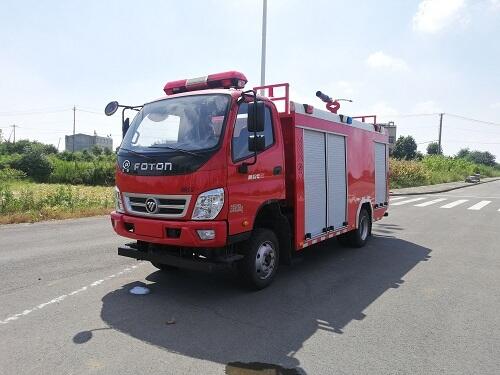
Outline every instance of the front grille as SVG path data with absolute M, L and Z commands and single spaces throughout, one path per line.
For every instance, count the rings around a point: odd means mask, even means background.
M 184 217 L 189 206 L 191 196 L 187 195 L 162 195 L 130 193 L 123 193 L 124 201 L 126 209 L 129 213 L 135 214 L 141 216 L 171 218 L 179 218 Z

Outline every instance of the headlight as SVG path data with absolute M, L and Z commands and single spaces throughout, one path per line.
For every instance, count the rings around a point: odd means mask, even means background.
M 224 204 L 224 189 L 219 188 L 217 189 L 211 190 L 203 193 L 199 195 L 194 208 L 192 216 L 192 220 L 209 220 L 213 219 L 218 215 L 222 208 Z
M 118 212 L 124 212 L 123 203 L 121 198 L 121 194 L 118 188 L 115 185 L 115 210 Z

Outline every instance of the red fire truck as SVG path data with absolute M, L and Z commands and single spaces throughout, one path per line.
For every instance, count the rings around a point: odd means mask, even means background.
M 160 270 L 179 268 L 210 271 L 236 265 L 243 279 L 251 286 L 259 289 L 271 284 L 279 264 L 288 264 L 297 253 L 314 244 L 336 237 L 342 244 L 358 247 L 363 246 L 371 233 L 372 223 L 387 215 L 388 201 L 388 138 L 384 129 L 377 125 L 375 116 L 350 117 L 337 113 L 339 103 L 318 91 L 317 95 L 327 103 L 327 111 L 289 100 L 289 84 L 268 85 L 245 91 L 246 77 L 241 73 L 233 71 L 166 83 L 164 90 L 167 97 L 139 106 L 126 106 L 111 101 L 104 111 L 109 116 L 122 107 L 123 140 L 119 150 L 116 177 L 116 210 L 111 213 L 111 223 L 116 233 L 136 241 L 118 248 L 118 255 L 149 261 Z M 128 111 L 136 111 L 131 124 L 124 114 Z

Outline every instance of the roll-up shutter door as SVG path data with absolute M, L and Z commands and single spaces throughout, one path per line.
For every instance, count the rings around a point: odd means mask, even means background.
M 308 130 L 304 130 L 304 178 L 305 200 L 305 232 L 313 237 L 321 233 L 326 226 L 326 183 L 325 142 L 325 133 Z
M 386 195 L 387 193 L 386 188 L 387 180 L 386 182 L 387 174 L 386 147 L 386 145 L 381 143 L 374 143 L 375 155 L 375 204 L 381 205 L 386 202 Z
M 347 199 L 346 176 L 346 160 L 345 137 L 340 135 L 331 134 L 327 134 L 327 162 L 328 184 L 328 226 L 331 230 L 332 225 L 336 229 L 344 226 L 346 221 L 346 203 Z

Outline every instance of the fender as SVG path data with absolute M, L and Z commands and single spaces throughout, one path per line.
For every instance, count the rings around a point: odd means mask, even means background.
M 355 228 L 358 228 L 359 218 L 359 216 L 361 208 L 364 203 L 369 203 L 370 207 L 370 210 L 371 220 L 373 224 L 373 215 L 372 202 L 372 198 L 370 197 L 362 197 L 358 205 L 356 216 Z

